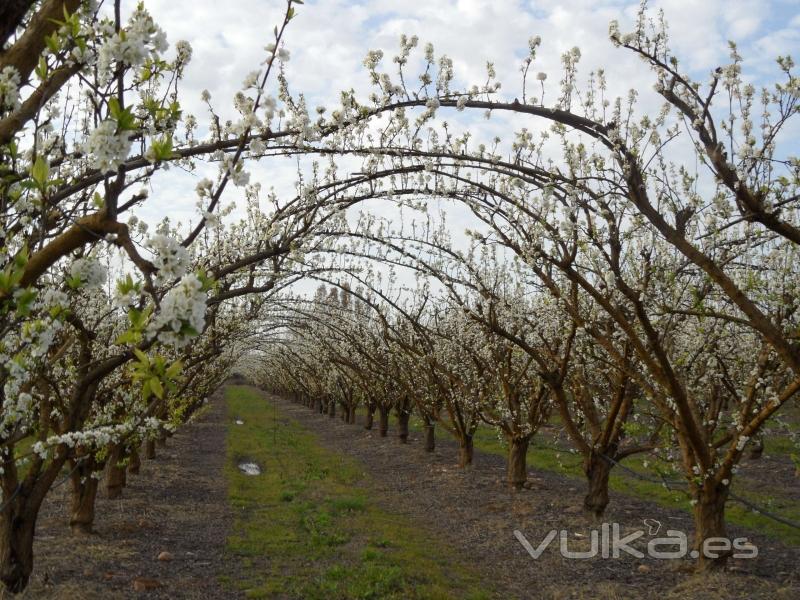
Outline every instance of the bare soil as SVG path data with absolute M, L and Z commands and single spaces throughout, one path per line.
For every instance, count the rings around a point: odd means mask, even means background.
M 156 460 L 142 460 L 140 475 L 130 475 L 121 499 L 109 500 L 103 497 L 102 481 L 96 508 L 95 535 L 72 537 L 67 526 L 70 482 L 66 481 L 48 496 L 38 523 L 35 545 L 35 569 L 28 589 L 17 598 L 59 600 L 151 598 L 156 599 L 226 599 L 239 597 L 234 588 L 225 588 L 218 581 L 219 576 L 227 575 L 235 579 L 235 562 L 224 554 L 225 541 L 232 524 L 232 517 L 226 497 L 227 487 L 224 475 L 226 415 L 223 394 L 219 391 L 212 396 L 207 411 L 168 440 L 166 448 L 157 448 Z M 158 561 L 161 552 L 171 553 L 172 561 Z M 139 578 L 138 586 L 150 587 L 145 591 L 136 591 L 133 583 Z
M 360 420 L 352 426 L 284 400 L 272 398 L 283 412 L 317 433 L 322 444 L 337 452 L 345 452 L 361 461 L 374 482 L 374 497 L 382 506 L 416 521 L 445 538 L 464 559 L 477 565 L 497 590 L 498 598 L 596 598 L 692 598 L 771 599 L 800 597 L 800 548 L 791 548 L 756 533 L 731 526 L 730 537 L 747 537 L 760 548 L 757 559 L 732 561 L 730 569 L 722 573 L 697 575 L 692 572 L 693 560 L 638 559 L 624 554 L 618 559 L 564 559 L 558 551 L 558 536 L 539 559 L 534 560 L 514 537 L 514 530 L 520 530 L 535 549 L 551 529 L 568 531 L 570 551 L 589 550 L 591 530 L 602 526 L 582 512 L 583 483 L 548 471 L 529 470 L 530 488 L 518 492 L 505 489 L 505 459 L 476 450 L 473 466 L 465 470 L 457 468 L 457 446 L 438 431 L 436 452 L 425 453 L 420 435 L 412 432 L 406 447 L 394 436 L 381 438 L 377 430 L 365 431 Z M 691 544 L 691 515 L 613 491 L 604 522 L 619 523 L 623 535 L 642 529 L 646 534 L 632 545 L 642 550 L 654 535 L 664 536 L 667 529 L 686 531 Z M 659 532 L 650 528 L 660 523 Z
M 361 419 L 354 426 L 269 395 L 279 411 L 317 434 L 320 444 L 334 452 L 349 455 L 360 462 L 371 483 L 372 499 L 385 509 L 405 517 L 441 539 L 465 562 L 475 566 L 498 598 L 545 599 L 590 598 L 594 599 L 667 598 L 793 599 L 800 597 L 800 548 L 788 547 L 754 532 L 731 527 L 731 537 L 747 537 L 759 547 L 758 559 L 733 561 L 730 571 L 712 575 L 694 575 L 691 560 L 657 560 L 624 555 L 619 559 L 564 559 L 558 554 L 558 537 L 539 559 L 533 560 L 513 535 L 519 529 L 535 548 L 550 530 L 567 530 L 570 550 L 588 550 L 591 531 L 601 525 L 582 513 L 582 482 L 531 467 L 529 474 L 530 488 L 515 493 L 504 488 L 505 459 L 476 450 L 474 465 L 466 470 L 457 468 L 457 446 L 438 432 L 436 452 L 425 453 L 418 433 L 411 431 L 408 445 L 401 445 L 393 433 L 382 439 L 376 430 L 365 431 Z M 221 585 L 220 576 L 236 582 L 239 568 L 235 559 L 225 554 L 225 540 L 232 525 L 224 475 L 226 411 L 221 391 L 216 394 L 204 416 L 178 431 L 155 461 L 142 461 L 141 475 L 130 475 L 122 500 L 98 499 L 95 536 L 71 537 L 66 526 L 69 483 L 63 484 L 48 497 L 37 531 L 35 572 L 28 590 L 19 597 L 33 599 L 181 598 L 208 599 L 240 597 L 234 588 Z M 624 535 L 641 529 L 647 533 L 633 545 L 642 548 L 649 540 L 653 522 L 659 523 L 659 536 L 669 529 L 691 532 L 690 515 L 614 491 L 605 521 L 619 523 Z M 159 588 L 141 592 L 134 591 L 134 581 L 141 577 L 157 581 Z M 163 550 L 174 555 L 167 563 L 156 559 Z

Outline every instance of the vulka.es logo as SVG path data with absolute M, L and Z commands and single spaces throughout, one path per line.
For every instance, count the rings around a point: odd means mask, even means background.
M 643 558 L 646 553 L 631 545 L 645 535 L 645 530 L 637 530 L 622 537 L 619 523 L 603 523 L 600 528 L 591 530 L 589 537 L 590 545 L 588 549 L 570 549 L 569 531 L 565 530 L 551 530 L 535 549 L 521 531 L 515 529 L 513 534 L 533 559 L 538 559 L 554 540 L 559 536 L 559 550 L 562 557 L 573 559 L 589 559 L 599 555 L 603 558 L 619 558 L 623 552 L 637 558 Z M 664 537 L 653 537 L 647 542 L 645 550 L 648 557 L 658 559 L 680 559 L 689 556 L 696 559 L 701 553 L 697 550 L 689 550 L 688 536 L 683 532 L 676 530 L 667 530 Z M 731 539 L 718 537 L 706 538 L 702 546 L 702 552 L 705 557 L 712 559 L 729 554 L 734 558 L 750 559 L 758 556 L 758 548 L 746 538 Z M 660 528 L 660 523 L 651 518 L 644 521 L 653 536 Z

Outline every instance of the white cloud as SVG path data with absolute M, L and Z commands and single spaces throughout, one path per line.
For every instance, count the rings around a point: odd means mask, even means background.
M 614 48 L 607 39 L 609 20 L 618 19 L 623 30 L 631 30 L 639 3 L 621 0 L 544 0 L 533 2 L 517 0 L 373 0 L 358 2 L 343 0 L 307 0 L 287 29 L 286 43 L 293 56 L 286 68 L 293 92 L 305 92 L 311 105 L 337 103 L 339 90 L 353 88 L 363 97 L 370 87 L 362 61 L 368 50 L 382 48 L 389 67 L 401 33 L 419 35 L 421 42 L 433 41 L 438 55 L 444 53 L 453 58 L 459 83 L 483 83 L 486 60 L 494 61 L 507 98 L 521 96 L 519 66 L 526 53 L 528 37 L 539 34 L 544 40 L 532 72 L 547 72 L 547 99 L 554 100 L 561 72 L 560 55 L 575 45 L 582 49 L 581 74 L 603 67 L 607 72 L 610 96 L 625 95 L 630 88 L 639 89 L 641 110 L 651 110 L 661 102 L 651 90 L 653 79 L 645 64 L 626 51 Z M 195 51 L 183 85 L 185 107 L 202 121 L 205 113 L 199 95 L 204 88 L 211 91 L 214 104 L 226 116 L 232 116 L 231 99 L 247 73 L 259 67 L 265 56 L 263 46 L 272 40 L 272 27 L 281 21 L 283 3 L 258 0 L 238 0 L 225 5 L 213 0 L 152 0 L 146 3 L 173 43 L 179 39 L 189 40 Z M 710 70 L 728 60 L 727 39 L 741 40 L 741 50 L 757 78 L 772 70 L 774 55 L 800 48 L 796 19 L 769 20 L 770 10 L 785 3 L 754 0 L 658 0 L 652 3 L 652 10 L 663 9 L 670 28 L 672 43 L 684 66 L 703 81 Z M 193 178 L 173 173 L 159 180 L 164 205 L 185 222 L 193 212 Z M 499 114 L 488 122 L 447 112 L 447 120 L 476 131 L 476 137 L 489 142 L 495 134 L 511 140 L 515 126 L 537 127 L 526 119 Z M 273 185 L 288 194 L 296 174 L 293 161 L 270 161 L 254 168 L 254 174 L 267 188 Z

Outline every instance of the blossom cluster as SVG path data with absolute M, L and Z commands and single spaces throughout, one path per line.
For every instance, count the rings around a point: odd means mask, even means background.
M 149 56 L 154 57 L 166 50 L 168 46 L 165 32 L 155 22 L 141 4 L 134 13 L 129 24 L 123 31 L 113 32 L 113 25 L 109 22 L 104 24 L 109 38 L 101 47 L 98 54 L 97 69 L 101 79 L 108 80 L 116 71 L 113 66 L 115 62 L 122 65 L 134 67 L 141 66 Z
M 106 119 L 101 122 L 89 135 L 86 141 L 85 150 L 91 157 L 93 167 L 103 172 L 115 170 L 123 163 L 128 156 L 131 146 L 130 133 L 125 131 L 118 131 L 118 123 L 112 119 Z
M 178 347 L 183 347 L 203 330 L 205 325 L 207 294 L 203 289 L 203 284 L 195 274 L 188 274 L 182 278 L 178 285 L 170 290 L 161 301 L 160 309 L 148 326 L 148 333 L 152 336 L 156 336 L 160 342 Z
M 18 71 L 12 66 L 5 66 L 0 72 L 0 113 L 13 110 L 19 105 L 19 93 L 20 77 Z
M 107 279 L 108 273 L 107 269 L 96 260 L 92 258 L 79 258 L 74 261 L 70 267 L 70 273 L 71 277 L 80 282 L 81 286 L 88 290 L 99 289 L 104 285 Z
M 153 252 L 154 256 L 152 261 L 154 265 L 158 270 L 157 278 L 159 282 L 166 282 L 183 276 L 187 271 L 190 261 L 190 256 L 188 250 L 179 243 L 175 238 L 161 234 L 156 234 L 148 239 L 145 245 Z

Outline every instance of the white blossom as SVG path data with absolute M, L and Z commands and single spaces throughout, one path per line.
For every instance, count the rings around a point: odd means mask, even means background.
M 130 151 L 131 143 L 128 132 L 117 132 L 117 122 L 111 119 L 105 119 L 89 136 L 86 143 L 86 151 L 92 158 L 92 166 L 102 172 L 116 170 L 127 157 Z
M 82 287 L 89 290 L 101 288 L 106 281 L 108 273 L 107 269 L 97 261 L 91 258 L 81 258 L 74 261 L 70 267 L 70 275 L 81 282 Z
M 183 276 L 189 267 L 190 257 L 188 250 L 179 243 L 176 239 L 166 235 L 158 234 L 149 238 L 145 245 L 154 253 L 153 264 L 158 270 L 158 274 L 157 278 L 160 283 L 174 279 Z

